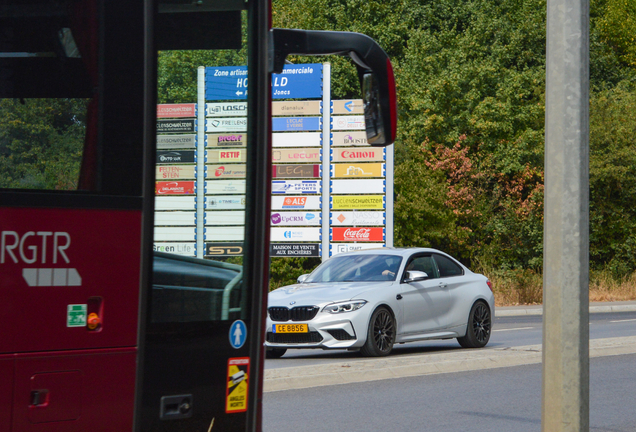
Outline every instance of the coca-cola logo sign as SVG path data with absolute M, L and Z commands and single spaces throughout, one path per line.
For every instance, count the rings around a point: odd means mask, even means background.
M 351 229 L 349 228 L 344 231 L 344 240 L 368 240 L 370 236 L 371 230 L 370 228 Z
M 363 242 L 372 241 L 384 241 L 385 234 L 384 233 L 384 228 L 380 227 L 367 227 L 345 228 L 334 227 L 332 230 L 332 241 L 365 241 Z

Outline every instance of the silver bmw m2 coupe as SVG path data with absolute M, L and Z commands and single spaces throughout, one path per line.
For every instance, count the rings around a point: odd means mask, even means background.
M 269 293 L 266 341 L 267 358 L 279 358 L 289 349 L 314 348 L 359 350 L 365 356 L 385 356 L 391 352 L 394 344 L 431 339 L 456 338 L 461 346 L 467 348 L 483 348 L 489 341 L 494 313 L 494 297 L 489 280 L 484 276 L 473 272 L 450 256 L 438 250 L 423 248 L 380 248 L 340 254 L 325 261 L 310 274 L 299 277 L 297 284 L 279 288 Z

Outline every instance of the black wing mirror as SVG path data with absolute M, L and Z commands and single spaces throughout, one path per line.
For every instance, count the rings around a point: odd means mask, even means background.
M 379 45 L 371 38 L 360 33 L 328 31 L 315 31 L 291 29 L 271 29 L 271 57 L 272 64 L 270 68 L 273 73 L 281 73 L 287 56 L 291 54 L 300 55 L 349 55 L 356 65 L 362 89 L 367 140 L 372 146 L 386 146 L 395 142 L 397 127 L 397 109 L 395 81 L 392 67 L 389 57 Z

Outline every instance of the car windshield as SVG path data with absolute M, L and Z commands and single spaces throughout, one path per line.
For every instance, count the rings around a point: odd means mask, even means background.
M 303 282 L 305 283 L 338 282 L 367 281 L 391 281 L 395 280 L 399 268 L 403 257 L 392 255 L 376 255 L 362 254 L 360 255 L 349 255 L 333 257 L 322 264 Z

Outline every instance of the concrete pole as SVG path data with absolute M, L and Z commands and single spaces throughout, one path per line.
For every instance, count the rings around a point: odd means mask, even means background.
M 542 415 L 542 432 L 589 432 L 589 195 L 589 0 L 548 0 L 547 7 L 546 131 L 545 155 L 544 284 Z

